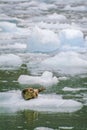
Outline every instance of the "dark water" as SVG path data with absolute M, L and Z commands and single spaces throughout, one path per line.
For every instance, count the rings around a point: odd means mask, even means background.
M 33 130 L 36 128 L 43 130 L 44 129 L 44 130 L 47 128 L 51 128 L 54 130 L 72 129 L 73 130 L 86 130 L 87 128 L 87 108 L 86 106 L 82 106 L 84 107 L 80 110 L 76 112 L 72 113 L 57 113 L 41 112 L 26 110 L 21 111 L 14 113 L 0 113 L 0 130 L 19 130 L 17 129 L 26 130 Z M 87 91 L 79 90 L 81 91 L 75 92 L 67 92 L 62 91 L 62 88 L 66 87 L 65 86 L 69 87 L 73 87 L 73 86 L 78 88 L 79 87 L 87 87 L 87 84 L 83 84 L 86 83 L 87 83 L 87 77 L 81 77 L 78 76 L 74 77 L 70 77 L 70 79 L 64 81 L 60 81 L 58 84 L 58 87 L 57 85 L 52 87 L 49 89 L 47 89 L 45 93 L 50 93 L 50 94 L 54 92 L 54 93 L 58 94 L 62 94 L 64 99 L 74 99 L 83 103 L 86 101 L 83 101 L 83 95 L 86 94 L 87 94 Z M 26 74 L 30 73 L 26 70 L 28 69 L 21 68 L 18 70 L 13 71 L 11 70 L 6 71 L 4 70 L 0 70 L 0 91 L 16 90 L 18 89 L 22 90 L 23 86 L 20 85 L 17 81 L 19 75 L 22 74 Z M 2 82 L 5 81 L 7 82 Z M 43 127 L 43 129 L 42 128 L 40 127 Z M 9 102 L 8 100 L 7 102 Z
M 45 114 L 27 110 L 25 111 L 23 111 L 18 113 L 14 115 L 1 115 L 0 118 L 0 129 L 6 130 L 4 129 L 11 130 L 19 130 L 17 129 L 26 130 L 30 130 L 28 129 L 33 130 L 35 128 L 43 126 L 43 127 L 47 127 L 52 128 L 58 130 L 66 129 L 79 130 L 79 129 L 82 130 L 86 130 L 87 126 L 86 120 L 87 122 L 87 118 L 86 114 L 82 114 L 82 112 L 70 114 L 59 114 L 61 113 L 53 114 Z M 85 113 L 86 109 L 86 108 L 84 108 L 83 110 Z M 63 128 L 64 127 L 66 128 Z

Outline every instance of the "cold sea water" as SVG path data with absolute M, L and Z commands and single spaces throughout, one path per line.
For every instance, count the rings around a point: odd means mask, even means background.
M 0 0 L 0 130 L 87 130 L 87 0 Z M 47 89 L 39 94 L 38 98 L 26 101 L 22 98 L 21 91 L 25 88 L 31 86 L 37 88 L 44 86 Z

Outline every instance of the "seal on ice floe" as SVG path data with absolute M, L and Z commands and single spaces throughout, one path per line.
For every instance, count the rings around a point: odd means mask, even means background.
M 30 88 L 26 88 L 22 90 L 22 97 L 26 100 L 28 100 L 38 97 L 38 93 L 43 91 L 44 90 L 46 89 L 43 87 L 42 87 L 38 89 Z

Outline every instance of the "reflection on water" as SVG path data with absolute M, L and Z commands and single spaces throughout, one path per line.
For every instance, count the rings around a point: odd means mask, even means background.
M 26 121 L 26 122 L 31 125 L 31 123 L 32 125 L 35 120 L 38 120 L 38 112 L 26 110 L 24 111 L 23 112 L 24 117 Z
M 70 128 L 72 128 L 72 130 L 86 130 L 87 126 L 87 122 L 86 124 L 87 118 L 85 112 L 86 112 L 86 108 L 84 106 L 83 111 L 83 112 L 81 111 L 71 114 L 66 113 L 68 114 L 61 113 L 63 114 L 58 113 L 54 114 L 48 113 L 39 113 L 34 111 L 24 110 L 24 111 L 11 115 L 13 114 L 6 115 L 8 114 L 0 115 L 0 126 L 1 130 L 4 130 L 8 128 L 10 130 L 15 130 L 19 129 L 26 130 L 34 130 L 35 128 L 44 127 L 44 130 L 45 130 L 46 127 L 50 128 L 54 129 L 52 130 L 58 129 L 62 130 L 62 128 L 65 129 L 67 128 L 67 130 Z M 84 111 L 84 115 L 83 113 Z

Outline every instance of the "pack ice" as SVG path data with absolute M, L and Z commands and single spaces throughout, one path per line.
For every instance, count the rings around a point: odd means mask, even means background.
M 49 58 L 41 62 L 41 67 L 42 65 L 44 69 L 52 71 L 50 70 L 58 71 L 56 70 L 60 70 L 61 73 L 71 74 L 75 74 L 86 73 L 87 71 L 87 61 L 85 56 L 83 59 L 82 55 L 76 52 L 71 51 L 67 51 L 65 52 L 61 52 L 52 57 Z
M 22 62 L 21 58 L 19 56 L 12 54 L 4 54 L 0 55 L 0 68 L 6 68 L 7 69 L 12 68 L 16 68 L 21 66 Z
M 82 31 L 81 31 L 77 29 L 67 28 L 69 29 L 64 29 L 60 31 L 58 32 L 60 33 L 56 33 L 47 29 L 42 29 L 38 27 L 35 27 L 32 31 L 29 37 L 27 44 L 27 50 L 30 52 L 52 52 L 56 50 L 58 51 L 60 50 L 64 51 L 62 50 L 66 51 L 67 50 L 71 51 L 69 50 L 79 51 L 83 51 L 87 49 L 86 47 L 85 49 L 85 39 L 84 39 Z

